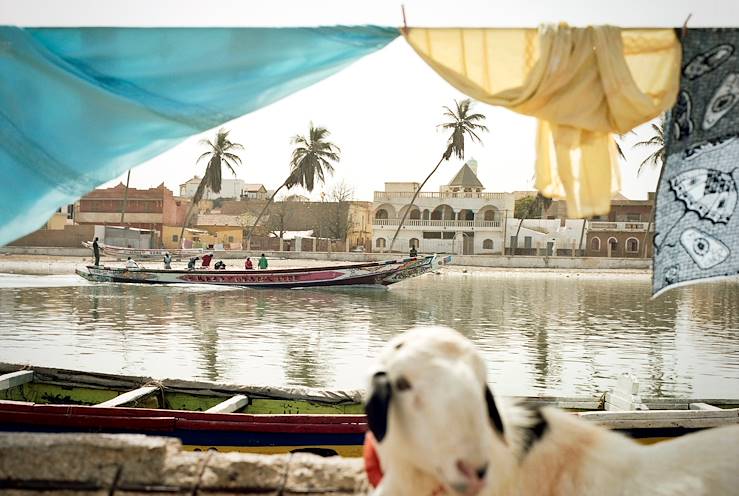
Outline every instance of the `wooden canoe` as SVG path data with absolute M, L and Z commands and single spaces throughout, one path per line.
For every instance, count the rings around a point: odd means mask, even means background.
M 190 450 L 243 451 L 257 453 L 311 452 L 324 455 L 360 456 L 366 425 L 360 391 L 335 391 L 296 387 L 269 387 L 229 385 L 216 383 L 136 377 L 35 367 L 30 369 L 16 365 L 0 363 L 0 431 L 140 433 L 176 437 Z M 554 405 L 647 443 L 655 442 L 711 427 L 739 423 L 739 399 L 642 399 L 647 411 L 604 411 L 607 394 L 596 398 L 530 397 L 517 398 L 522 404 L 533 406 Z
M 265 270 L 172 270 L 141 268 L 130 269 L 99 266 L 87 266 L 85 270 L 76 270 L 77 274 L 91 281 L 98 282 L 172 284 L 204 284 L 245 287 L 278 288 L 371 286 L 384 287 L 414 277 L 418 276 L 450 262 L 451 256 L 442 257 L 426 256 L 384 261 L 331 266 Z

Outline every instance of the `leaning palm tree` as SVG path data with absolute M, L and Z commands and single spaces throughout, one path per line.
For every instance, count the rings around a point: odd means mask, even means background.
M 452 131 L 448 139 L 447 146 L 441 158 L 415 192 L 398 226 L 390 244 L 389 251 L 392 252 L 393 246 L 408 214 L 411 210 L 418 195 L 432 175 L 437 171 L 443 161 L 449 160 L 453 154 L 459 159 L 464 159 L 465 136 L 469 135 L 473 142 L 482 142 L 476 132 L 488 131 L 487 127 L 481 123 L 487 118 L 481 113 L 471 113 L 473 103 L 469 98 L 461 101 L 454 101 L 457 109 L 453 110 L 446 106 L 442 107 L 445 111 L 443 115 L 450 120 L 441 124 L 436 127 Z
M 207 188 L 217 194 L 221 191 L 222 177 L 222 166 L 225 164 L 228 169 L 235 175 L 235 171 L 234 167 L 241 164 L 241 158 L 233 152 L 245 149 L 241 144 L 232 142 L 228 138 L 229 131 L 221 127 L 217 132 L 216 139 L 212 142 L 206 139 L 201 140 L 200 144 L 206 145 L 210 148 L 197 159 L 196 163 L 200 163 L 204 159 L 208 158 L 208 164 L 202 179 L 192 199 L 192 202 L 185 217 L 180 234 L 180 243 L 184 242 L 183 238 L 184 232 L 194 208 L 201 200 Z
M 664 138 L 664 119 L 658 124 L 652 123 L 651 125 L 654 135 L 649 139 L 635 143 L 632 147 L 658 147 L 646 158 L 645 158 L 639 166 L 638 173 L 641 173 L 644 166 L 650 164 L 656 168 L 661 168 L 665 161 L 665 156 L 666 152 Z M 655 217 L 655 205 L 652 205 L 650 217 L 642 242 L 643 252 L 642 257 L 646 258 L 647 254 L 647 238 Z
M 279 191 L 285 188 L 289 189 L 295 186 L 299 185 L 312 193 L 317 179 L 321 183 L 325 182 L 326 174 L 333 174 L 334 168 L 332 163 L 340 160 L 340 148 L 326 139 L 331 134 L 326 128 L 314 126 L 311 121 L 308 136 L 298 135 L 291 138 L 291 144 L 296 145 L 290 163 L 291 170 L 286 180 L 274 191 L 261 211 L 246 236 L 247 244 L 249 250 L 252 235 L 259 222 Z
M 514 255 L 518 245 L 518 239 L 523 222 L 525 219 L 532 218 L 532 215 L 539 215 L 541 218 L 542 213 L 550 207 L 553 201 L 551 198 L 545 197 L 538 192 L 535 198 L 529 203 L 528 208 L 525 209 L 521 219 L 520 218 L 514 238 L 515 240 L 515 246 L 511 246 L 511 255 Z

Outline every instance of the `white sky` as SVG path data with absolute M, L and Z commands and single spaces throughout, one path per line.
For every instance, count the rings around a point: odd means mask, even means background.
M 333 141 L 342 148 L 342 159 L 326 188 L 340 179 L 355 188 L 355 199 L 372 200 L 372 191 L 384 189 L 384 181 L 421 181 L 437 162 L 446 142 L 446 136 L 436 131 L 442 112 L 441 107 L 463 97 L 424 63 L 400 37 L 384 49 L 362 59 L 344 71 L 269 106 L 225 124 L 233 140 L 244 144 L 243 165 L 236 176 L 250 183 L 264 183 L 269 190 L 280 184 L 289 172 L 290 136 L 307 133 L 309 120 L 330 130 Z M 398 26 L 402 23 L 400 1 L 382 0 L 365 1 L 333 0 L 329 1 L 161 0 L 63 0 L 0 0 L 0 24 L 35 26 L 297 26 L 345 24 L 374 24 Z M 543 22 L 567 22 L 574 25 L 611 24 L 627 27 L 659 27 L 680 26 L 691 12 L 690 27 L 719 26 L 739 26 L 739 0 L 617 0 L 519 0 L 515 2 L 495 0 L 404 0 L 409 26 L 445 26 L 534 27 Z M 532 189 L 535 119 L 479 103 L 476 110 L 486 114 L 489 133 L 483 134 L 484 146 L 466 143 L 466 157 L 478 160 L 480 180 L 490 192 Z M 151 187 L 163 182 L 178 195 L 179 185 L 195 174 L 202 174 L 205 165 L 194 165 L 202 150 L 196 142 L 214 133 L 210 131 L 191 138 L 166 153 L 135 168 L 130 178 L 133 187 Z M 623 193 L 629 198 L 643 198 L 656 187 L 657 172 L 647 169 L 637 178 L 637 166 L 650 151 L 631 149 L 630 143 L 650 137 L 647 124 L 637 129 L 637 136 L 629 136 L 624 147 L 629 161 L 623 164 Z M 448 182 L 463 162 L 454 160 L 443 165 L 425 188 L 431 191 Z M 322 188 L 317 187 L 312 195 L 315 199 Z

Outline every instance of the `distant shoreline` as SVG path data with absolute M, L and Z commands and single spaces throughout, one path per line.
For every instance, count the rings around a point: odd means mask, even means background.
M 591 259 L 582 259 L 563 257 L 551 258 L 547 261 L 560 259 L 573 266 L 567 267 L 550 266 L 546 267 L 537 267 L 528 265 L 516 266 L 490 266 L 489 264 L 500 261 L 500 257 L 475 257 L 472 261 L 485 264 L 464 264 L 470 257 L 459 256 L 454 264 L 441 268 L 443 273 L 464 275 L 463 276 L 515 274 L 520 275 L 576 276 L 601 274 L 609 276 L 642 278 L 651 276 L 651 270 L 647 264 L 643 267 L 621 266 L 605 267 Z M 55 275 L 74 274 L 76 269 L 81 269 L 92 263 L 92 256 L 69 256 L 42 254 L 18 254 L 0 253 L 0 274 L 35 275 Z M 293 252 L 268 252 L 267 256 L 270 261 L 270 268 L 307 267 L 326 266 L 361 262 L 354 257 L 342 259 L 343 253 L 332 253 L 329 261 L 326 254 L 315 253 L 316 259 L 305 258 L 306 253 L 301 254 L 300 258 L 288 258 Z M 224 259 L 228 269 L 234 270 L 243 268 L 243 258 L 228 258 L 216 252 L 216 259 Z M 102 257 L 101 262 L 107 266 L 122 267 L 125 262 L 109 257 Z M 158 260 L 137 260 L 143 267 L 162 268 L 162 262 Z M 507 264 L 518 259 L 530 264 L 533 258 L 540 260 L 546 257 L 505 257 Z M 173 268 L 185 268 L 187 263 L 180 261 L 172 264 Z M 385 254 L 382 259 L 400 258 L 400 254 Z M 610 259 L 617 262 L 625 259 Z

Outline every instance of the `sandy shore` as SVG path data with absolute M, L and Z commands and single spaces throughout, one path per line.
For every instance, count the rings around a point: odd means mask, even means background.
M 500 275 L 504 274 L 524 276 L 549 277 L 600 277 L 605 276 L 622 278 L 647 278 L 651 276 L 651 271 L 644 269 L 572 269 L 522 268 L 502 268 L 453 265 L 442 268 L 443 273 L 467 276 Z M 82 269 L 93 262 L 90 257 L 0 254 L 0 274 L 47 275 L 63 275 L 74 274 L 76 269 Z M 347 264 L 357 262 L 293 259 L 270 257 L 269 262 L 271 268 L 315 267 Z M 123 267 L 126 263 L 109 257 L 101 257 L 101 264 L 113 267 Z M 243 260 L 225 259 L 227 269 L 237 270 L 243 267 Z M 140 266 L 152 268 L 162 268 L 162 262 L 154 260 L 139 261 Z M 173 262 L 172 267 L 176 269 L 186 268 L 186 262 Z

